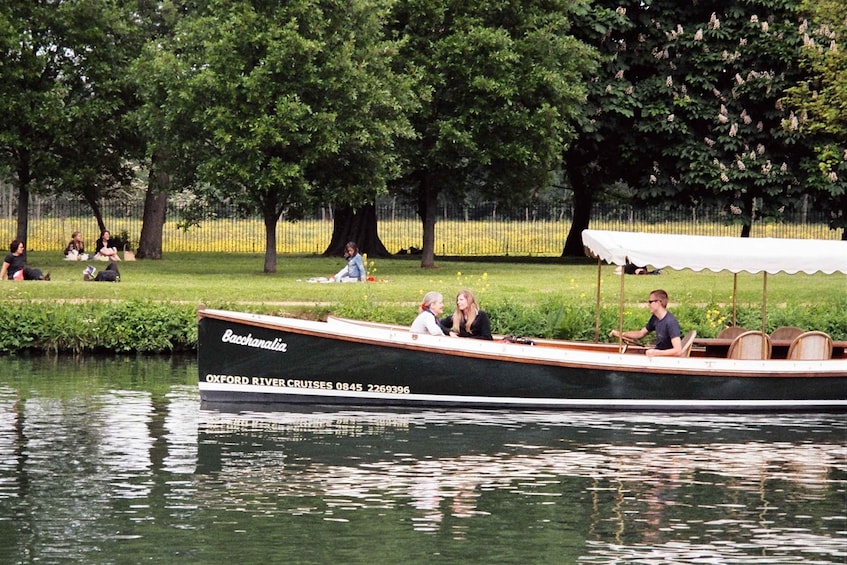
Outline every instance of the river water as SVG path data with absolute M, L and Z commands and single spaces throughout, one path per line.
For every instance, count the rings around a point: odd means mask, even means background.
M 716 563 L 818 564 L 847 562 L 847 419 L 844 414 L 741 415 L 569 412 L 344 410 L 299 408 L 265 412 L 249 406 L 201 406 L 196 386 L 196 362 L 190 358 L 42 358 L 3 359 L 0 376 L 0 563 L 514 563 Z

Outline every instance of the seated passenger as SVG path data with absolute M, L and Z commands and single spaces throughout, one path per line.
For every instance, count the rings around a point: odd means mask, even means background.
M 410 327 L 410 331 L 414 333 L 422 333 L 439 336 L 446 335 L 438 321 L 438 316 L 443 313 L 444 307 L 443 298 L 442 294 L 434 291 L 430 291 L 424 295 L 419 311 L 418 315 Z
M 457 308 L 452 316 L 442 319 L 440 324 L 451 336 L 466 337 L 487 340 L 493 340 L 489 315 L 480 309 L 471 291 L 466 289 L 459 292 L 456 299 Z
M 619 337 L 632 340 L 637 340 L 642 338 L 652 331 L 656 331 L 656 342 L 655 347 L 645 351 L 646 356 L 679 356 L 683 355 L 681 343 L 681 331 L 679 323 L 675 316 L 667 310 L 668 296 L 666 291 L 659 289 L 651 292 L 647 301 L 651 316 L 645 326 L 640 329 L 621 332 L 612 329 L 609 335 L 613 337 Z

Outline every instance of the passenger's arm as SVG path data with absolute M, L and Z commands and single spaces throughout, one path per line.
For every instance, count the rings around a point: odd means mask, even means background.
M 653 348 L 649 349 L 645 352 L 647 356 L 680 356 L 682 352 L 681 343 L 681 337 L 675 337 L 671 339 L 672 348 L 670 349 L 661 350 Z
M 617 330 L 611 330 L 609 336 L 615 338 L 620 337 L 631 340 L 638 340 L 643 338 L 649 333 L 646 328 L 642 328 L 638 330 L 623 331 L 622 333 Z

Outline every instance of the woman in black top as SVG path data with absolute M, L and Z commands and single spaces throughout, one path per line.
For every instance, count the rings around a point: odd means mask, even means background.
M 15 239 L 10 244 L 10 253 L 5 257 L 0 274 L 0 280 L 5 279 L 7 275 L 10 280 L 50 280 L 50 274 L 43 275 L 39 269 L 31 268 L 26 266 L 24 254 L 25 248 L 22 241 Z
M 441 324 L 445 331 L 449 331 L 450 335 L 479 339 L 492 340 L 490 320 L 488 314 L 480 309 L 471 291 L 464 289 L 458 293 L 456 300 L 457 309 L 452 316 L 442 319 Z

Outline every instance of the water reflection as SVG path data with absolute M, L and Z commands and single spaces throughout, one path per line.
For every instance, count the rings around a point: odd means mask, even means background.
M 465 539 L 475 518 L 481 522 L 503 511 L 488 500 L 518 499 L 542 510 L 535 528 L 570 526 L 586 535 L 582 562 L 607 562 L 620 559 L 650 562 L 688 561 L 695 555 L 707 560 L 733 556 L 746 562 L 760 558 L 771 563 L 814 555 L 817 562 L 841 562 L 846 555 L 844 534 L 845 422 L 841 416 L 744 416 L 576 413 L 446 412 L 387 413 L 371 412 L 260 413 L 201 410 L 200 419 L 198 474 L 209 474 L 230 486 L 231 509 L 264 505 L 254 499 L 257 484 L 287 499 L 321 499 L 322 505 L 277 506 L 263 511 L 318 515 L 331 520 L 355 520 L 355 512 L 407 506 L 413 510 L 410 525 L 415 531 L 448 533 L 455 539 Z
M 200 406 L 194 360 L 116 359 L 8 361 L 0 370 L 0 562 L 194 562 L 198 563 L 261 562 L 429 562 L 433 560 L 471 562 L 692 563 L 843 563 L 847 557 L 845 490 L 847 478 L 847 425 L 843 414 L 747 415 L 595 413 L 320 410 L 292 407 L 279 411 L 257 411 L 254 406 Z

